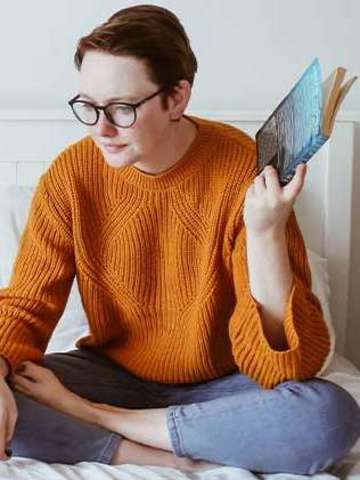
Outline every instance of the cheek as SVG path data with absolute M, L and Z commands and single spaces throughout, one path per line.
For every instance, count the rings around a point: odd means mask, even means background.
M 150 122 L 143 122 L 138 124 L 136 129 L 129 136 L 129 142 L 132 146 L 135 149 L 139 152 L 143 153 L 151 151 L 158 144 L 161 137 L 161 128 L 159 128 L 159 125 L 152 121 Z
M 143 131 L 144 139 L 148 145 L 152 145 L 153 147 L 166 140 L 169 130 L 169 121 L 167 116 L 157 111 L 152 113 L 148 112 L 141 125 L 140 125 Z

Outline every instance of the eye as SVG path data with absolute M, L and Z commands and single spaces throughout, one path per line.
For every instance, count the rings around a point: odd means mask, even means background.
M 97 121 L 96 120 L 96 111 L 92 105 L 88 103 L 80 101 L 73 103 L 72 107 L 74 112 L 78 119 L 84 123 L 88 124 L 92 124 Z
M 126 105 L 120 104 L 116 104 L 111 108 L 113 108 L 113 112 L 116 114 L 127 115 L 129 115 L 133 113 L 133 111 L 132 107 Z
M 93 106 L 89 104 L 85 103 L 81 103 L 79 104 L 82 109 L 88 111 L 93 110 Z

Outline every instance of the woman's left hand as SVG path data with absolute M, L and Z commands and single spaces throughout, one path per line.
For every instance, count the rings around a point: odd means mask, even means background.
M 68 392 L 67 388 L 63 385 L 51 370 L 40 366 L 30 361 L 24 361 L 15 371 L 10 377 L 10 385 L 16 390 L 44 404 L 55 407 L 63 398 Z
M 255 179 L 248 189 L 245 196 L 244 209 L 243 216 L 247 231 L 259 235 L 285 230 L 285 227 L 293 206 L 297 197 L 303 188 L 307 165 L 303 163 L 297 166 L 295 175 L 288 184 L 283 187 L 280 184 L 277 170 L 272 166 L 266 166 L 262 172 Z

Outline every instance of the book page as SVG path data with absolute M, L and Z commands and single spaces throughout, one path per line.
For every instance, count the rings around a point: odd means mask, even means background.
M 341 87 L 340 92 L 333 114 L 331 121 L 330 127 L 332 131 L 335 120 L 340 107 L 344 100 L 347 94 L 354 83 L 357 79 L 359 77 L 355 76 L 350 79 Z
M 326 136 L 330 136 L 331 132 L 331 127 L 333 115 L 340 93 L 342 83 L 345 76 L 346 70 L 342 67 L 338 67 L 325 79 L 322 85 L 323 87 L 323 93 L 324 99 L 323 103 L 322 124 L 322 133 Z

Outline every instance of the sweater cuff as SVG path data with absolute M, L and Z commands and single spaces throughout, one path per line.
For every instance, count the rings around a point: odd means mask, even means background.
M 283 323 L 289 349 L 285 350 L 275 350 L 269 343 L 263 329 L 261 306 L 252 295 L 249 288 L 245 289 L 230 320 L 229 332 L 232 343 L 233 354 L 240 371 L 248 375 L 265 388 L 272 388 L 285 380 L 301 380 L 313 377 L 319 370 L 323 364 L 330 350 L 330 335 L 323 317 L 321 305 L 317 297 L 294 275 L 293 285 L 286 306 Z
M 283 324 L 287 341 L 289 348 L 285 350 L 277 350 L 271 347 L 265 335 L 262 327 L 261 310 L 261 306 L 252 296 L 252 300 L 256 303 L 256 307 L 259 319 L 261 323 L 261 333 L 262 339 L 278 368 L 283 374 L 288 374 L 293 375 L 299 378 L 308 378 L 312 376 L 319 370 L 329 351 L 330 347 L 330 334 L 324 320 L 321 304 L 312 291 L 304 287 L 296 275 L 294 275 L 293 282 L 285 310 Z

